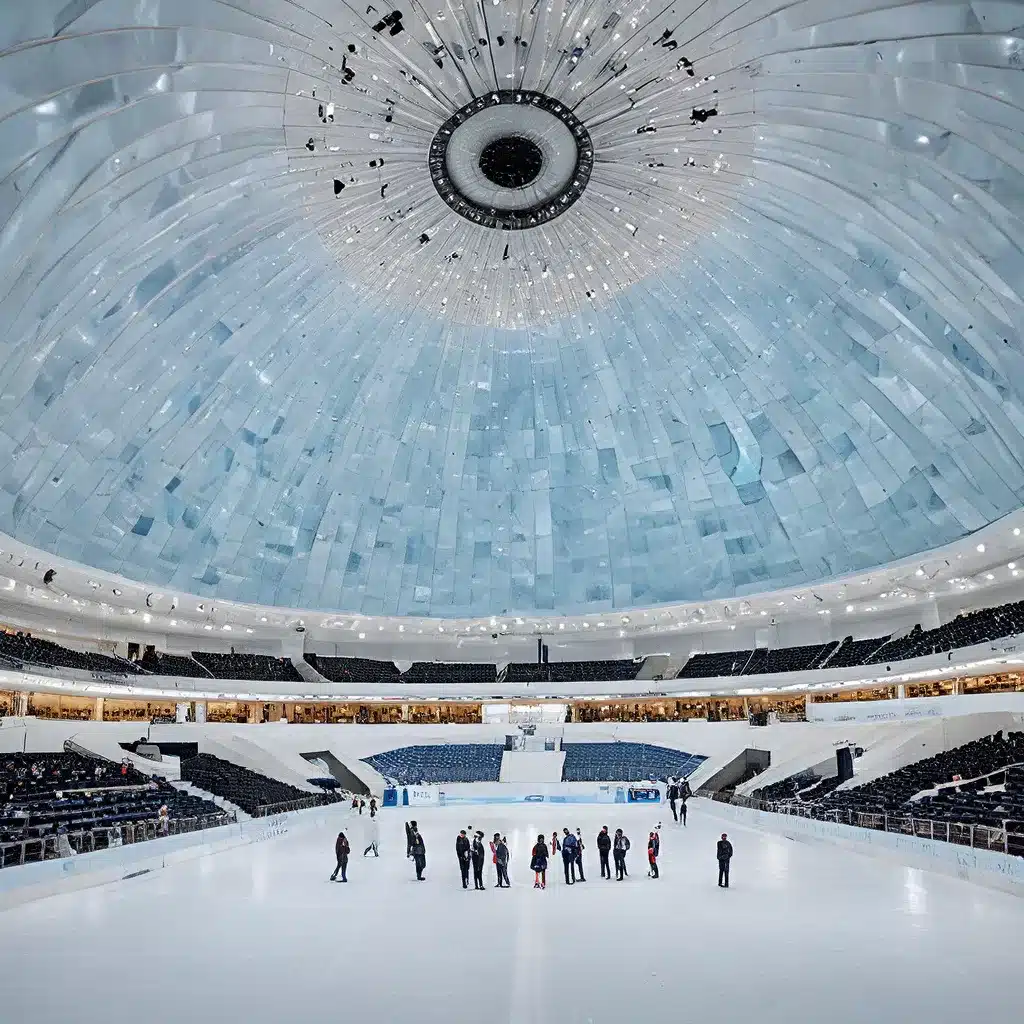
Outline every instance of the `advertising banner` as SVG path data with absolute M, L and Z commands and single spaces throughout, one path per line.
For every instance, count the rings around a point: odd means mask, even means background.
M 440 802 L 438 790 L 430 787 L 414 786 L 402 788 L 402 806 L 435 806 Z
M 658 788 L 654 787 L 631 787 L 628 791 L 628 802 L 656 802 L 660 801 L 660 792 Z

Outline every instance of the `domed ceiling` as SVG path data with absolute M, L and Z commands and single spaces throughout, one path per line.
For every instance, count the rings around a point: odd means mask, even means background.
M 1024 259 L 1024 6 L 1016 2 L 707 0 L 669 6 L 608 1 L 351 4 L 326 0 L 0 0 L 0 530 L 50 552 L 137 579 L 225 599 L 366 613 L 450 616 L 525 611 L 583 612 L 748 594 L 867 568 L 953 541 L 1020 506 L 1024 492 Z

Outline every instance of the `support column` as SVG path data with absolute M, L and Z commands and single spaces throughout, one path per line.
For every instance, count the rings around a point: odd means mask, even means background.
M 194 721 L 197 723 L 205 723 L 207 719 L 207 702 L 197 701 L 194 706 Z
M 100 697 L 95 699 L 94 705 L 93 720 L 98 721 L 103 721 L 104 713 L 104 698 Z
M 262 711 L 262 705 L 258 705 L 252 702 L 246 702 L 246 719 L 248 724 L 256 724 L 260 723 L 262 716 L 260 712 Z
M 963 692 L 963 684 L 962 680 L 957 679 L 952 681 L 952 695 L 961 695 Z
M 743 708 L 743 714 L 745 719 L 749 720 L 750 715 L 750 711 L 749 702 L 748 698 L 744 697 L 742 702 Z
M 25 717 L 28 713 L 28 694 L 20 691 L 15 694 L 15 717 Z
M 906 698 L 906 689 L 905 684 L 897 684 L 897 699 L 902 700 Z
M 407 703 L 403 703 L 401 707 L 401 721 L 404 723 L 408 723 L 409 719 L 409 706 Z

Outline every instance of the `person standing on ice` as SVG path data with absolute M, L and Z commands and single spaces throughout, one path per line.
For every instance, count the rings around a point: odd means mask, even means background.
M 581 830 L 577 827 L 576 832 L 575 864 L 579 882 L 585 881 L 583 862 L 583 855 L 584 845 L 582 837 Z
M 601 877 L 611 879 L 611 871 L 609 865 L 609 855 L 612 845 L 612 839 L 608 831 L 608 826 L 604 825 L 597 837 L 596 843 L 599 854 L 600 861 Z
M 339 871 L 341 875 L 341 882 L 347 882 L 347 867 L 350 850 L 350 844 L 343 832 L 339 832 L 336 841 L 335 849 L 336 855 L 336 867 L 329 880 L 336 881 Z
M 551 845 L 551 856 L 553 857 L 560 851 L 561 847 L 558 837 L 557 831 L 552 832 Z
M 492 845 L 494 849 L 494 855 L 497 874 L 497 887 L 510 887 L 510 883 L 507 868 L 509 857 L 509 851 L 506 843 L 503 837 L 500 837 L 499 833 L 495 833 Z
M 371 803 L 370 817 L 367 824 L 366 835 L 368 844 L 363 853 L 364 858 L 372 849 L 375 857 L 379 857 L 379 852 L 378 847 L 380 835 L 379 830 L 379 822 L 377 818 L 375 810 Z
M 656 879 L 660 877 L 657 861 L 660 850 L 660 841 L 657 832 L 652 831 L 649 836 L 648 848 L 649 870 L 649 876 Z
M 566 884 L 571 885 L 575 883 L 575 861 L 576 857 L 575 838 L 566 827 L 564 828 L 561 843 L 561 848 Z
M 471 855 L 471 845 L 465 830 L 461 830 L 456 841 L 456 852 L 460 870 L 463 888 L 468 889 L 470 863 Z
M 678 821 L 678 816 L 676 807 L 676 803 L 679 798 L 679 788 L 675 780 L 670 779 L 668 785 L 667 796 L 674 821 Z
M 613 853 L 616 871 L 616 880 L 621 880 L 629 875 L 626 869 L 626 855 L 630 847 L 630 841 L 621 828 L 616 830 L 615 837 L 613 843 Z
M 733 849 L 732 845 L 728 840 L 726 833 L 722 833 L 721 838 L 717 845 L 717 857 L 719 869 L 719 874 L 718 885 L 725 888 L 729 888 L 729 878 L 730 862 L 733 855 Z
M 415 821 L 405 823 L 405 829 L 407 844 L 407 858 L 412 858 L 412 835 L 417 827 L 416 821 Z
M 425 843 L 422 836 L 419 832 L 415 822 L 412 822 L 412 832 L 410 845 L 416 871 L 416 876 L 417 880 L 424 880 L 423 873 L 426 863 Z
M 484 833 L 476 831 L 472 845 L 472 863 L 474 875 L 474 888 L 477 890 L 484 890 L 483 872 L 485 861 L 485 848 L 482 841 Z
M 548 860 L 548 851 L 544 836 L 540 834 L 532 851 L 531 862 L 531 868 L 535 873 L 534 888 L 546 889 L 546 871 Z

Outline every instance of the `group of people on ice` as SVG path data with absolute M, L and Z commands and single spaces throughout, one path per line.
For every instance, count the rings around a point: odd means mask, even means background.
M 585 845 L 580 828 L 573 833 L 567 828 L 563 828 L 561 837 L 553 831 L 550 841 L 541 833 L 531 851 L 530 869 L 534 872 L 534 888 L 546 889 L 548 862 L 561 853 L 566 885 L 585 881 L 583 854 Z M 474 890 L 485 890 L 483 875 L 488 850 L 484 845 L 484 832 L 470 828 L 461 830 L 456 839 L 455 850 L 463 887 L 468 890 L 471 870 Z M 626 858 L 632 843 L 620 827 L 611 835 L 608 826 L 603 826 L 596 839 L 602 878 L 611 879 L 610 854 L 615 868 L 615 879 L 620 881 L 628 877 Z M 510 854 L 506 838 L 496 831 L 488 845 L 495 872 L 497 888 L 511 888 L 508 870 Z M 416 821 L 406 822 L 407 857 L 414 861 L 417 880 L 425 880 L 426 854 L 425 843 Z M 734 849 L 724 832 L 715 849 L 719 870 L 718 886 L 729 888 L 729 871 Z M 344 832 L 339 832 L 335 843 L 336 867 L 330 879 L 346 882 L 350 845 Z M 648 877 L 659 879 L 660 824 L 649 833 L 647 847 Z M 364 856 L 371 851 L 378 855 L 377 844 L 374 840 L 364 852 Z M 371 823 L 375 825 L 376 811 L 375 807 L 371 813 Z
M 508 871 L 510 853 L 506 838 L 496 831 L 485 848 L 483 831 L 475 831 L 470 827 L 460 831 L 456 839 L 455 850 L 463 887 L 468 890 L 471 870 L 474 890 L 486 889 L 483 874 L 488 852 L 495 869 L 496 888 L 511 888 Z M 530 869 L 534 872 L 534 888 L 545 889 L 549 862 L 561 853 L 566 885 L 586 881 L 583 856 L 585 845 L 580 829 L 563 828 L 561 838 L 556 829 L 549 841 L 541 833 L 531 851 Z M 607 826 L 603 826 L 596 839 L 602 878 L 612 879 L 609 855 L 615 868 L 615 879 L 620 881 L 628 877 L 626 856 L 632 845 L 620 827 L 611 835 Z M 407 857 L 414 862 L 417 880 L 425 880 L 426 847 L 416 821 L 406 822 Z M 669 779 L 667 798 L 675 821 L 686 826 L 687 800 L 692 794 L 688 781 Z M 337 865 L 330 879 L 346 882 L 350 843 L 343 831 L 337 835 L 335 847 Z M 719 867 L 719 886 L 729 888 L 729 865 L 734 851 L 724 832 L 716 850 Z M 660 823 L 649 833 L 647 845 L 648 877 L 659 879 Z M 376 799 L 369 801 L 368 844 L 363 855 L 379 856 L 379 826 Z M 366 802 L 354 801 L 353 806 L 361 815 Z
M 486 888 L 483 879 L 483 873 L 487 852 L 483 844 L 484 834 L 481 830 L 474 832 L 472 842 L 467 835 L 466 829 L 460 831 L 456 841 L 456 854 L 461 874 L 463 888 L 468 889 L 470 867 L 473 872 L 474 889 L 481 890 Z M 494 866 L 497 880 L 495 887 L 502 888 L 510 887 L 507 869 L 510 856 L 506 839 L 501 834 L 496 832 L 489 844 L 491 859 Z
M 584 841 L 580 829 L 576 828 L 575 835 L 564 827 L 562 838 L 554 831 L 550 841 L 550 859 L 555 858 L 561 851 L 566 885 L 571 885 L 578 881 L 585 881 L 583 862 Z M 626 856 L 631 847 L 630 841 L 621 828 L 616 830 L 613 837 L 609 832 L 608 826 L 603 826 L 596 839 L 602 878 L 610 879 L 609 853 L 613 855 L 617 881 L 627 877 Z M 534 888 L 546 889 L 547 869 L 549 860 L 548 843 L 543 835 L 538 835 L 537 841 L 532 850 L 530 867 L 534 872 Z M 657 861 L 660 854 L 660 825 L 649 833 L 647 849 L 649 867 L 648 876 L 654 878 L 660 877 Z

